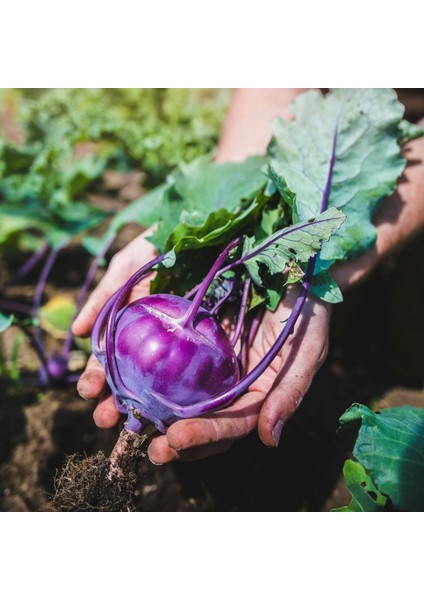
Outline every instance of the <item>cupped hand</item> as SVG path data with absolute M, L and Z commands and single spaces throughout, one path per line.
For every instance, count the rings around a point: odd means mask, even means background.
M 210 415 L 178 421 L 169 427 L 166 434 L 154 438 L 149 445 L 148 454 L 151 461 L 156 464 L 162 464 L 176 460 L 193 460 L 213 455 L 227 450 L 235 440 L 245 437 L 257 426 L 261 440 L 268 446 L 273 447 L 277 446 L 284 425 L 296 410 L 310 386 L 316 372 L 322 364 L 327 354 L 330 311 L 329 305 L 310 296 L 306 301 L 301 315 L 296 325 L 295 330 L 272 363 L 243 396 L 228 407 Z M 273 344 L 284 326 L 282 322 L 288 317 L 298 294 L 298 288 L 294 287 L 287 294 L 277 311 L 273 313 L 266 311 L 257 334 L 248 354 L 248 366 L 249 370 L 259 363 Z
M 295 411 L 309 388 L 316 372 L 324 361 L 327 351 L 330 307 L 311 296 L 306 301 L 294 331 L 272 363 L 243 396 L 229 407 L 206 416 L 178 421 L 170 426 L 166 434 L 153 438 L 147 451 L 152 463 L 161 464 L 176 460 L 194 460 L 225 451 L 236 440 L 244 437 L 257 427 L 263 443 L 272 447 L 277 445 L 284 425 Z M 146 240 L 147 232 L 134 240 L 114 256 L 105 275 L 86 303 L 73 325 L 74 334 L 82 337 L 89 335 L 100 310 L 109 297 L 128 280 L 133 273 L 156 255 L 156 248 Z M 81 396 L 87 399 L 100 399 L 93 415 L 95 423 L 102 428 L 112 428 L 118 423 L 120 415 L 110 394 L 106 393 L 107 387 L 104 371 L 95 357 L 91 356 L 78 383 L 78 390 Z M 265 355 L 280 333 L 297 297 L 298 289 L 295 285 L 288 292 L 277 310 L 273 313 L 266 311 L 248 355 L 248 369 L 253 368 Z M 150 280 L 146 279 L 132 289 L 130 300 L 148 295 Z

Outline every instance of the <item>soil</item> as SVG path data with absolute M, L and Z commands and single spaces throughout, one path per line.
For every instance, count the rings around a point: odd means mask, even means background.
M 262 444 L 255 431 L 225 453 L 202 461 L 155 466 L 146 457 L 142 458 L 131 480 L 132 504 L 105 506 L 97 500 L 97 510 L 182 511 L 324 511 L 347 504 L 350 497 L 341 478 L 342 467 L 353 446 L 354 438 L 337 432 L 339 416 L 354 402 L 383 407 L 409 404 L 424 407 L 424 371 L 422 361 L 424 354 L 424 235 L 411 242 L 401 253 L 385 262 L 374 274 L 372 279 L 351 292 L 342 304 L 334 307 L 329 355 L 294 417 L 285 427 L 278 449 L 269 449 Z M 74 385 L 47 390 L 0 379 L 0 511 L 88 510 L 87 505 L 51 504 L 61 477 L 66 479 L 77 461 L 82 461 L 89 476 L 103 476 L 105 463 L 119 435 L 119 428 L 108 431 L 97 429 L 92 419 L 94 403 L 79 398 Z M 65 250 L 51 274 L 46 292 L 47 298 L 63 292 L 77 296 L 88 261 L 86 253 L 76 244 Z M 32 296 L 38 273 L 37 269 L 14 289 L 14 296 L 25 301 Z M 116 200 L 112 191 L 107 201 L 114 208 L 133 197 L 142 179 L 138 177 L 128 182 L 119 182 L 129 196 Z M 22 371 L 33 370 L 37 362 L 32 350 L 22 343 L 18 365 Z M 9 257 L 0 264 L 0 281 L 12 273 L 23 257 Z M 422 93 L 411 100 L 409 117 L 424 113 Z M 138 231 L 130 228 L 125 231 L 111 250 L 111 255 Z M 10 349 L 16 332 L 13 328 L 2 336 L 6 351 Z M 111 188 L 118 184 L 110 174 Z M 106 200 L 94 197 L 93 201 L 103 204 Z M 96 278 L 103 276 L 101 268 Z

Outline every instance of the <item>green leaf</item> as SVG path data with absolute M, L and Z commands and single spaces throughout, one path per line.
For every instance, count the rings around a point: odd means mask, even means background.
M 424 410 L 408 406 L 396 408 L 383 409 L 379 414 L 360 404 L 354 404 L 343 414 L 340 420 L 341 427 L 346 427 L 352 424 L 361 424 L 353 452 L 354 456 L 364 467 L 382 494 L 390 498 L 395 509 L 405 511 L 424 511 Z
M 310 289 L 312 293 L 323 301 L 333 304 L 343 302 L 343 296 L 341 291 L 337 284 L 327 271 L 324 271 L 315 275 L 312 280 Z
M 41 206 L 38 201 L 28 201 L 24 203 L 17 203 L 4 201 L 0 205 L 0 244 L 5 243 L 12 236 L 21 231 L 34 230 L 41 232 L 54 248 L 62 245 L 74 236 L 98 225 L 103 221 L 106 215 L 96 208 L 81 202 L 75 202 L 70 205 L 63 206 L 59 209 L 55 210 L 45 206 Z
M 338 209 L 334 207 L 305 222 L 296 224 L 278 231 L 259 244 L 255 244 L 251 237 L 246 239 L 242 255 L 246 257 L 245 264 L 254 282 L 258 285 L 262 285 L 262 279 L 259 272 L 261 263 L 265 265 L 270 274 L 282 273 L 292 260 L 298 263 L 305 262 L 319 251 L 323 242 L 328 240 L 333 233 L 341 226 L 345 218 L 344 214 Z
M 60 339 L 66 338 L 67 333 L 72 322 L 72 319 L 75 313 L 76 307 L 75 301 L 70 297 L 62 294 L 53 297 L 52 299 L 40 308 L 39 317 L 42 328 L 55 338 Z
M 327 207 L 338 206 L 346 215 L 346 221 L 321 251 L 322 259 L 332 262 L 338 259 L 347 259 L 365 251 L 374 243 L 376 235 L 371 219 L 381 200 L 394 192 L 397 181 L 404 169 L 406 162 L 400 151 L 399 140 L 403 142 L 419 134 L 415 128 L 407 128 L 403 119 L 404 107 L 399 103 L 392 89 L 366 89 L 337 89 L 324 96 L 319 91 L 311 91 L 299 96 L 292 105 L 294 119 L 290 121 L 276 120 L 274 124 L 274 137 L 269 149 L 272 159 L 271 164 L 276 173 L 285 179 L 289 188 L 297 192 L 292 214 L 294 222 L 304 221 L 314 216 L 319 212 L 330 169 L 334 139 L 337 135 L 334 166 L 330 180 L 330 192 Z
M 4 315 L 4 314 L 0 312 L 0 333 L 4 332 L 12 324 L 14 320 L 14 316 L 12 315 Z
M 344 463 L 343 473 L 346 485 L 353 498 L 348 506 L 337 509 L 333 509 L 332 512 L 375 512 L 384 510 L 387 501 L 387 497 L 381 494 L 364 468 L 360 463 L 349 459 Z
M 220 208 L 207 216 L 204 222 L 199 226 L 192 225 L 185 223 L 181 223 L 177 225 L 169 237 L 166 243 L 166 249 L 169 250 L 173 248 L 176 253 L 190 249 L 197 249 L 227 243 L 238 236 L 237 235 L 245 230 L 249 224 L 253 225 L 257 220 L 260 213 L 264 205 L 268 202 L 269 198 L 261 194 L 242 210 L 236 210 L 231 212 L 224 208 Z
M 287 204 L 291 208 L 293 208 L 296 196 L 296 194 L 292 192 L 284 178 L 278 175 L 271 165 L 268 165 L 267 175 L 273 183 L 276 189 Z
M 179 244 L 179 249 L 190 247 L 189 238 L 193 239 L 194 247 L 199 247 L 199 239 L 207 233 L 212 234 L 214 225 L 221 232 L 211 236 L 219 240 L 223 227 L 231 231 L 231 224 L 224 225 L 226 220 L 239 222 L 238 213 L 243 212 L 242 200 L 251 201 L 260 190 L 265 187 L 266 177 L 260 170 L 267 160 L 263 157 L 251 157 L 243 163 L 228 163 L 218 164 L 210 163 L 209 157 L 203 157 L 181 167 L 169 177 L 167 182 L 143 196 L 116 215 L 109 227 L 109 232 L 116 232 L 123 226 L 132 222 L 148 227 L 155 224 L 157 229 L 150 239 L 161 252 Z M 184 244 L 181 238 L 186 238 Z
M 409 122 L 405 120 L 402 120 L 399 125 L 399 130 L 398 141 L 400 145 L 402 145 L 409 141 L 420 137 L 424 135 L 424 130 L 419 126 L 415 124 Z
M 267 180 L 261 169 L 267 162 L 266 157 L 259 156 L 249 158 L 241 163 L 206 163 L 204 159 L 195 161 L 189 165 L 180 167 L 174 176 L 175 180 L 175 190 L 184 203 L 184 209 L 189 212 L 196 211 L 205 218 L 209 212 L 221 208 L 233 211 L 239 204 L 242 199 L 250 200 L 263 188 Z

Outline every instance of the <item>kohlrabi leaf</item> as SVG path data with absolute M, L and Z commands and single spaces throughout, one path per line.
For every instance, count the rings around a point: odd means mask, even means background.
M 344 463 L 343 473 L 346 485 L 352 497 L 351 501 L 349 505 L 338 509 L 333 509 L 332 512 L 378 512 L 383 511 L 387 502 L 387 497 L 382 494 L 377 488 L 369 475 L 361 464 L 355 461 L 349 459 Z
M 395 509 L 403 511 L 424 511 L 424 410 L 408 406 L 384 409 L 377 413 L 360 404 L 354 404 L 343 414 L 340 420 L 341 427 L 345 427 L 350 424 L 361 424 L 353 452 L 354 456 L 363 466 L 382 494 L 390 498 Z
M 394 192 L 398 178 L 402 174 L 406 161 L 400 150 L 400 144 L 420 134 L 416 127 L 407 126 L 403 119 L 404 107 L 399 103 L 393 89 L 337 89 L 324 96 L 318 90 L 299 95 L 291 107 L 294 119 L 290 121 L 276 120 L 274 124 L 274 136 L 269 148 L 272 157 L 271 164 L 277 175 L 283 177 L 289 188 L 297 194 L 293 206 L 293 222 L 301 222 L 318 215 L 326 188 L 330 188 L 327 207 L 338 206 L 346 215 L 346 221 L 321 251 L 322 259 L 332 262 L 338 259 L 345 260 L 367 250 L 375 240 L 376 234 L 371 219 L 381 200 Z
M 56 295 L 40 308 L 39 315 L 40 323 L 42 328 L 55 338 L 60 339 L 65 339 L 76 309 L 76 304 L 73 298 L 64 294 Z
M 249 225 L 249 223 L 253 226 L 258 219 L 260 212 L 269 199 L 266 195 L 260 194 L 247 204 L 241 210 L 237 209 L 232 212 L 224 208 L 220 208 L 212 212 L 211 211 L 200 226 L 192 225 L 184 222 L 180 223 L 176 226 L 167 240 L 165 249 L 168 251 L 173 248 L 177 254 L 183 250 L 195 249 L 227 243 L 233 239 Z
M 107 215 L 91 205 L 80 202 L 75 202 L 69 205 L 54 210 L 48 207 L 40 205 L 38 201 L 32 201 L 17 203 L 4 201 L 0 205 L 0 244 L 5 243 L 12 236 L 21 231 L 29 230 L 37 230 L 43 234 L 53 248 L 61 245 L 76 235 L 94 227 L 102 222 Z
M 232 211 L 238 207 L 241 200 L 245 199 L 250 200 L 263 188 L 266 182 L 266 177 L 261 170 L 267 161 L 266 157 L 258 156 L 246 159 L 243 163 L 223 163 L 219 164 L 198 160 L 186 166 L 181 167 L 174 175 L 174 185 L 177 193 L 184 203 L 184 210 L 188 212 L 196 211 L 205 218 L 211 211 L 223 208 Z
M 13 322 L 14 320 L 14 316 L 12 315 L 4 315 L 4 314 L 0 312 L 0 333 L 4 332 Z
M 283 272 L 286 267 L 293 261 L 297 263 L 304 263 L 319 251 L 323 242 L 328 241 L 330 237 L 344 222 L 345 216 L 338 208 L 333 207 L 328 210 L 304 222 L 293 225 L 276 232 L 257 245 L 253 238 L 246 238 L 243 250 L 244 262 L 254 282 L 258 285 L 262 285 L 262 279 L 260 275 L 260 264 L 265 265 L 268 272 L 272 275 Z
M 241 201 L 251 201 L 260 190 L 265 187 L 266 177 L 260 169 L 266 164 L 266 157 L 252 157 L 241 163 L 231 163 L 217 164 L 211 163 L 209 158 L 204 157 L 181 167 L 170 175 L 167 182 L 151 191 L 121 211 L 112 221 L 109 227 L 109 233 L 118 231 L 124 225 L 134 222 L 147 227 L 157 224 L 157 229 L 149 239 L 161 251 L 174 245 L 184 237 L 192 237 L 196 248 L 200 244 L 196 231 L 212 234 L 211 223 L 216 220 L 216 228 L 221 231 L 227 214 L 232 221 L 247 207 Z M 189 243 L 187 239 L 181 246 L 187 247 Z M 232 228 L 228 223 L 228 231 Z
M 337 284 L 326 270 L 315 275 L 312 280 L 310 289 L 317 297 L 326 302 L 333 304 L 343 302 L 343 297 L 342 292 Z

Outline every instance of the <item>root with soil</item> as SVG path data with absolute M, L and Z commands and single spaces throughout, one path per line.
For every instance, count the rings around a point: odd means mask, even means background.
M 136 488 L 139 477 L 137 467 L 146 454 L 147 445 L 152 431 L 146 431 L 138 434 L 123 429 L 109 458 L 100 452 L 91 457 L 69 456 L 62 470 L 55 480 L 55 491 L 50 504 L 50 511 L 55 512 L 131 512 L 136 511 L 134 501 Z

